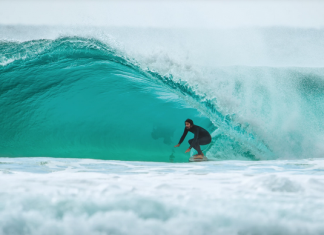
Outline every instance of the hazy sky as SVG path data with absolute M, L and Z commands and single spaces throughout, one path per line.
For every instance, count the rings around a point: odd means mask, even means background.
M 148 1 L 85 1 L 55 1 L 51 0 L 35 1 L 0 0 L 0 24 L 21 24 L 44 25 L 94 25 L 117 26 L 155 27 L 214 28 L 222 28 L 248 26 L 282 26 L 319 28 L 324 27 L 324 1 L 232 1 Z

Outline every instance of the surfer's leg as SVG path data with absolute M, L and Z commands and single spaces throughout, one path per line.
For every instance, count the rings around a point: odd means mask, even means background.
M 188 141 L 189 143 L 198 153 L 199 154 L 195 155 L 194 159 L 202 159 L 204 155 L 203 154 L 202 152 L 198 141 L 197 142 L 193 142 L 194 139 L 191 139 Z
M 199 138 L 195 144 L 195 148 L 198 152 L 198 154 L 193 158 L 196 159 L 203 159 L 204 155 L 202 151 L 201 150 L 200 145 L 206 145 L 210 143 L 211 141 L 211 137 L 209 136 L 204 136 L 200 138 Z
M 197 153 L 196 157 L 193 158 L 198 159 L 203 159 L 204 154 L 203 153 L 201 150 L 199 143 L 197 143 L 195 147 L 197 147 L 195 149 L 197 150 L 198 154 Z
M 199 145 L 206 145 L 210 143 L 211 143 L 211 137 L 209 136 L 204 137 L 206 136 L 203 137 L 198 139 L 198 141 L 197 141 Z
M 193 142 L 194 140 L 195 139 L 191 139 L 188 141 L 191 146 L 198 152 L 198 156 L 201 151 L 199 144 L 197 142 Z
M 202 151 L 201 150 L 200 146 L 198 142 L 194 143 L 194 146 L 193 146 L 198 153 L 198 155 L 203 155 Z

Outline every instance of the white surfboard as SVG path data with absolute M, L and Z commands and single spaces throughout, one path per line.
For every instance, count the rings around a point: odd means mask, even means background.
M 194 159 L 194 156 L 193 156 L 189 158 L 189 162 L 195 162 L 208 161 L 209 159 L 205 156 L 203 156 L 203 159 Z

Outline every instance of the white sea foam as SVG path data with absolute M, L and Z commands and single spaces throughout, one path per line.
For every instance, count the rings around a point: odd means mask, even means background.
M 324 160 L 268 161 L 257 162 L 245 161 L 217 161 L 194 164 L 181 164 L 69 159 L 37 158 L 1 158 L 0 171 L 0 234 L 323 234 L 324 230 L 323 218 L 324 206 Z

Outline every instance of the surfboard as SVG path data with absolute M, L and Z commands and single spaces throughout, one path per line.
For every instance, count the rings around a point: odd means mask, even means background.
M 198 162 L 205 161 L 209 161 L 209 159 L 205 156 L 203 156 L 203 159 L 194 159 L 194 156 L 193 156 L 189 158 L 189 162 Z

